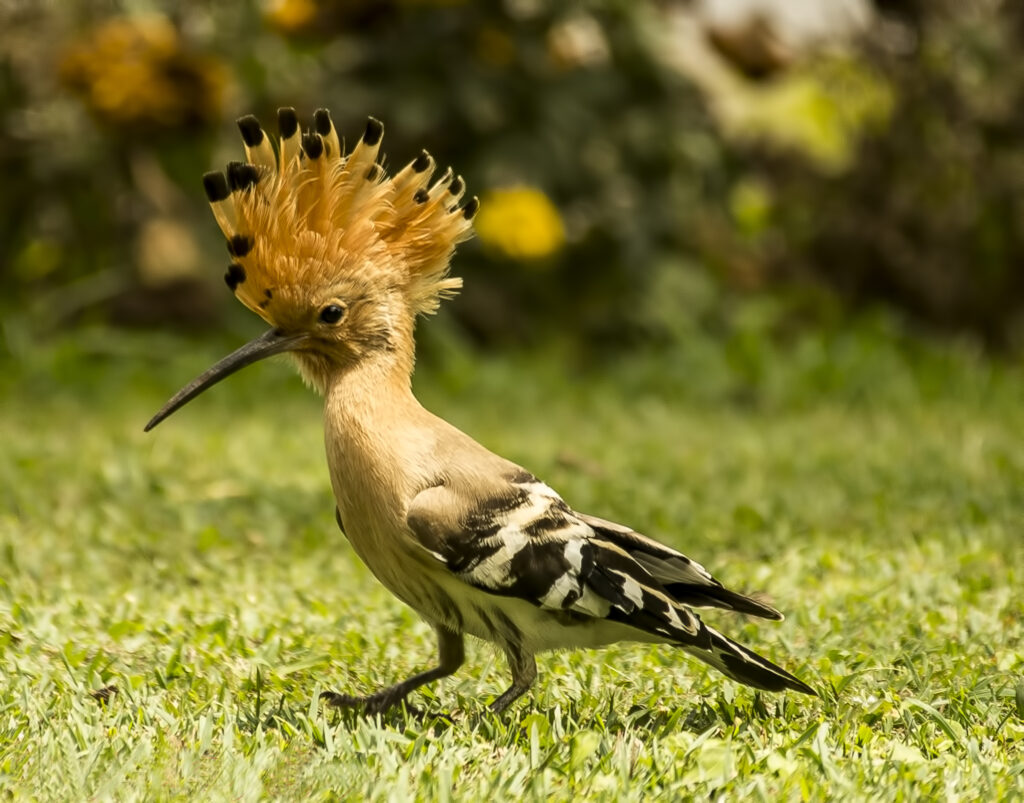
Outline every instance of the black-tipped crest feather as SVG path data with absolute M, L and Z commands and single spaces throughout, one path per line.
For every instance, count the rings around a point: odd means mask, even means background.
M 366 127 L 363 135 L 362 140 L 366 145 L 371 146 L 377 145 L 380 141 L 384 132 L 384 126 L 382 122 L 370 116 L 367 121 Z
M 423 150 L 399 175 L 389 180 L 378 159 L 384 125 L 371 116 L 356 147 L 347 155 L 341 152 L 340 141 L 328 109 L 316 109 L 310 130 L 302 131 L 293 108 L 278 109 L 279 144 L 275 149 L 256 118 L 248 114 L 237 121 L 249 162 L 235 161 L 228 164 L 225 177 L 214 172 L 204 177 L 204 186 L 218 223 L 229 241 L 229 250 L 246 272 L 244 283 L 234 271 L 227 279 L 241 301 L 270 321 L 276 308 L 268 308 L 261 293 L 264 287 L 291 285 L 304 281 L 327 282 L 331 273 L 358 269 L 365 274 L 359 281 L 398 282 L 406 287 L 409 306 L 415 312 L 432 313 L 441 299 L 461 286 L 460 280 L 447 277 L 448 264 L 455 245 L 470 235 L 469 215 L 455 222 L 439 199 L 443 196 L 456 203 L 465 183 L 449 169 L 430 186 L 433 159 Z M 299 250 L 317 255 L 315 260 L 294 259 Z
M 202 178 L 203 187 L 209 201 L 212 203 L 220 202 L 228 198 L 230 194 L 230 188 L 223 172 L 219 171 L 213 171 L 204 174 Z
M 247 115 L 240 118 L 236 121 L 238 127 L 245 145 L 252 148 L 260 145 L 264 139 L 264 135 L 257 118 L 252 115 Z
M 294 108 L 288 107 L 283 107 L 278 110 L 278 126 L 281 137 L 287 139 L 295 135 L 298 129 L 298 117 Z

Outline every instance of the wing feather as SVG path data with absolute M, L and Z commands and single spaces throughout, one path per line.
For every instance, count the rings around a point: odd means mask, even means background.
M 407 521 L 420 546 L 463 582 L 492 594 L 524 599 L 541 608 L 554 611 L 570 611 L 592 617 L 612 619 L 671 640 L 706 642 L 701 621 L 664 587 L 657 574 L 688 577 L 688 559 L 664 546 L 655 553 L 656 542 L 650 541 L 649 552 L 630 552 L 639 535 L 620 527 L 618 542 L 596 531 L 587 518 L 571 510 L 553 490 L 525 472 L 508 480 L 508 485 L 453 514 L 460 507 L 452 503 L 450 490 L 438 485 L 420 494 L 411 506 Z M 682 558 L 673 575 L 665 561 Z M 448 525 L 438 525 L 447 509 Z
M 581 520 L 590 525 L 597 535 L 615 544 L 625 551 L 680 603 L 697 607 L 714 607 L 774 620 L 783 620 L 783 614 L 759 599 L 727 589 L 700 564 L 677 551 L 622 525 L 584 514 L 577 514 Z
M 442 483 L 418 494 L 406 518 L 415 543 L 463 583 L 493 595 L 523 599 L 542 609 L 619 622 L 675 644 L 742 683 L 769 690 L 791 689 L 813 695 L 813 690 L 783 669 L 706 626 L 689 606 L 718 607 L 778 620 L 782 614 L 762 602 L 724 588 L 705 568 L 681 553 L 621 525 L 572 511 L 554 491 L 524 471 L 507 477 L 505 485 L 467 501 Z

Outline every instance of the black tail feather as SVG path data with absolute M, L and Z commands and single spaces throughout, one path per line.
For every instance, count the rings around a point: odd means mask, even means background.
M 704 585 L 677 583 L 665 584 L 665 589 L 679 602 L 685 605 L 696 607 L 714 607 L 781 622 L 785 618 L 780 611 L 752 596 L 745 595 L 731 590 L 719 585 Z
M 709 650 L 696 648 L 692 645 L 685 645 L 688 652 L 717 669 L 730 678 L 746 685 L 767 691 L 776 692 L 791 690 L 817 697 L 817 693 L 808 685 L 777 665 L 710 628 L 706 628 L 711 636 L 711 645 Z

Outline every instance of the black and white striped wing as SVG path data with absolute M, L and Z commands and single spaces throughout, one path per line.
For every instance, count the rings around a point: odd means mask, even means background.
M 727 589 L 699 563 L 664 545 L 625 526 L 588 515 L 576 514 L 580 520 L 592 527 L 597 537 L 609 541 L 624 551 L 653 577 L 676 602 L 693 607 L 713 607 L 779 621 L 784 618 L 780 612 L 759 599 Z
M 467 507 L 452 500 L 442 485 L 418 495 L 408 514 L 409 528 L 421 547 L 464 583 L 495 595 L 518 598 L 555 613 L 616 621 L 680 644 L 693 655 L 741 683 L 772 691 L 790 689 L 813 695 L 814 690 L 778 666 L 705 625 L 688 606 L 712 606 L 779 620 L 782 614 L 762 602 L 724 588 L 705 568 L 680 553 L 623 526 L 573 512 L 552 489 L 525 472 L 509 477 L 507 486 L 500 492 L 476 500 Z
M 703 568 L 679 554 L 624 528 L 612 532 L 610 523 L 584 517 L 572 511 L 555 491 L 525 472 L 511 478 L 504 492 L 479 500 L 442 533 L 427 512 L 413 508 L 409 517 L 410 527 L 425 548 L 463 582 L 493 594 L 524 599 L 544 609 L 615 620 L 664 637 L 685 642 L 704 641 L 709 637 L 699 619 L 663 586 L 656 574 L 685 579 L 694 585 L 717 583 Z M 648 549 L 636 556 L 627 534 L 643 540 Z

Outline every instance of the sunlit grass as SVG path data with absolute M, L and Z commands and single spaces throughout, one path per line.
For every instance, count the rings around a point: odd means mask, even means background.
M 579 509 L 626 522 L 683 549 L 732 585 L 768 591 L 788 618 L 780 624 L 707 616 L 819 688 L 822 699 L 759 694 L 730 682 L 670 649 L 632 645 L 542 657 L 536 689 L 501 718 L 484 711 L 508 681 L 505 665 L 486 645 L 472 644 L 464 670 L 415 697 L 417 705 L 453 715 L 453 724 L 389 716 L 384 722 L 343 717 L 316 704 L 322 688 L 364 693 L 428 665 L 435 650 L 430 630 L 362 568 L 334 524 L 316 400 L 283 364 L 249 368 L 145 436 L 140 427 L 168 394 L 217 353 L 175 339 L 88 333 L 32 351 L 6 367 L 0 433 L 0 791 L 14 799 L 441 799 L 710 797 L 724 799 L 1012 799 L 1024 796 L 1024 589 L 1024 376 L 966 351 L 920 350 L 867 331 L 775 349 L 743 342 L 630 356 L 617 365 L 581 373 L 556 356 L 481 357 L 436 341 L 416 380 L 427 405 L 543 477 Z

